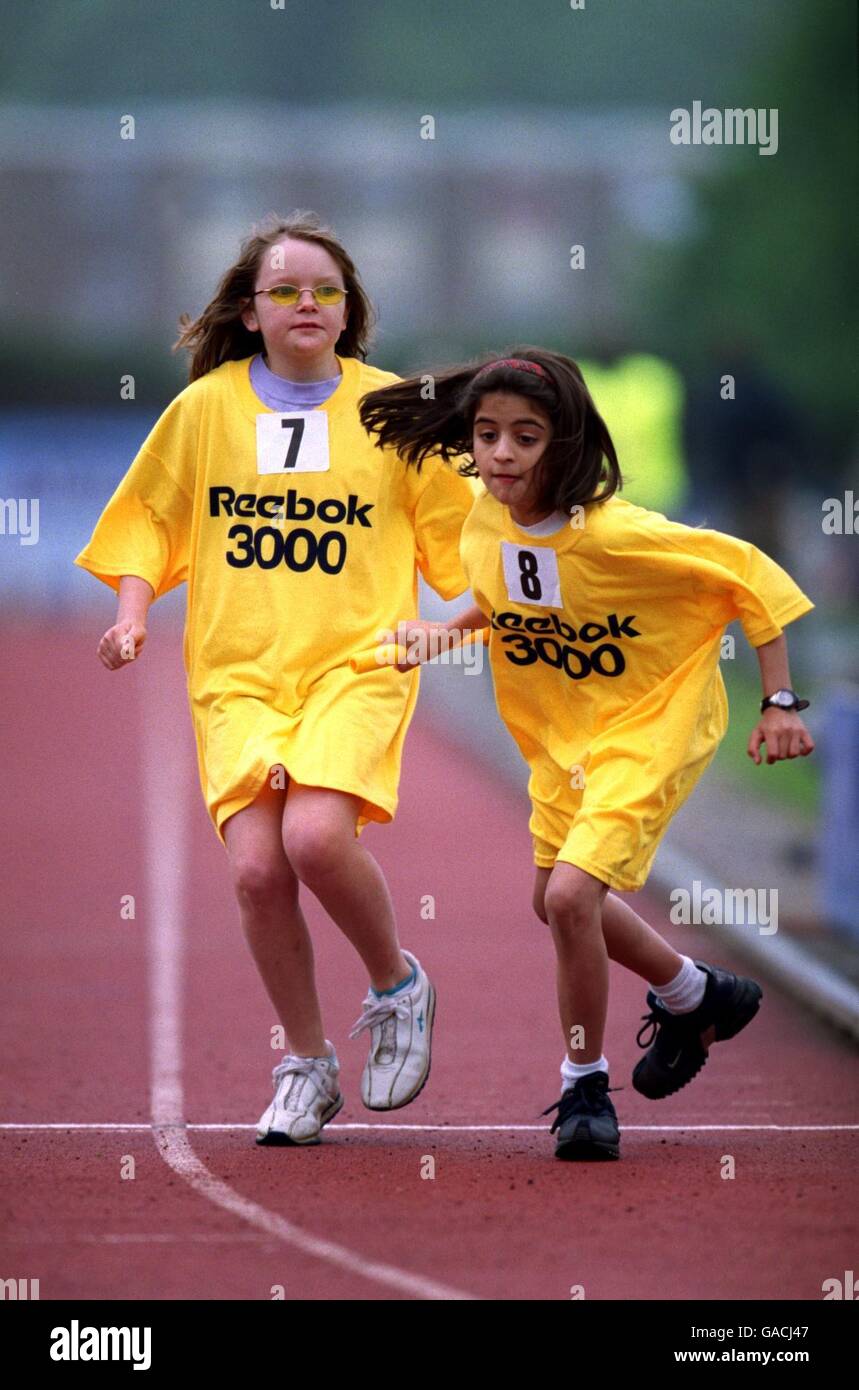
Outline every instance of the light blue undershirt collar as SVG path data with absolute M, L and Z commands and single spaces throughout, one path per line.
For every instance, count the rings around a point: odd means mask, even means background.
M 338 387 L 342 379 L 342 374 L 327 380 L 307 382 L 293 382 L 274 373 L 263 360 L 262 355 L 258 354 L 252 360 L 249 373 L 251 386 L 257 396 L 268 408 L 276 411 L 312 409 L 324 403 Z

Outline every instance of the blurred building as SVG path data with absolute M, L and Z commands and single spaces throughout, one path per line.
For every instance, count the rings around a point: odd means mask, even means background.
M 253 221 L 268 212 L 310 207 L 335 226 L 352 253 L 380 315 L 380 350 L 407 345 L 424 360 L 451 345 L 552 337 L 573 355 L 604 336 L 628 338 L 637 332 L 636 288 L 643 254 L 687 235 L 695 220 L 691 184 L 701 152 L 678 161 L 663 112 L 615 109 L 581 112 L 533 108 L 439 115 L 433 129 L 415 108 L 242 106 L 135 103 L 134 110 L 7 106 L 0 121 L 0 254 L 5 274 L 0 300 L 0 323 L 24 353 L 57 340 L 122 347 L 151 340 L 163 351 L 172 340 L 178 313 L 200 311 Z M 121 118 L 134 117 L 134 139 L 121 139 Z M 573 247 L 584 248 L 584 267 L 572 269 Z

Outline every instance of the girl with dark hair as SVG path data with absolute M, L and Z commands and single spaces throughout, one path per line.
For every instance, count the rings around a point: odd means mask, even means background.
M 468 450 L 484 488 L 462 531 L 461 560 L 477 606 L 444 624 L 411 623 L 402 630 L 401 671 L 427 648 L 426 637 L 439 627 L 462 638 L 488 627 L 490 661 L 499 711 L 528 765 L 535 866 L 534 911 L 551 929 L 557 956 L 558 1001 L 567 1050 L 561 1068 L 562 1092 L 552 1129 L 559 1158 L 618 1158 L 619 1133 L 603 1050 L 610 958 L 648 981 L 646 1027 L 653 1043 L 633 1072 L 633 1087 L 653 1100 L 675 1093 L 699 1072 L 713 1042 L 734 1037 L 756 1014 L 762 994 L 757 982 L 679 954 L 612 892 L 642 888 L 661 838 L 712 757 L 726 729 L 727 701 L 718 661 L 724 625 L 737 617 L 759 655 L 764 698 L 748 750 L 757 764 L 765 742 L 768 763 L 811 753 L 814 743 L 797 712 L 807 706 L 791 689 L 783 627 L 813 606 L 783 569 L 752 545 L 716 531 L 690 528 L 620 499 L 621 472 L 612 442 L 576 363 L 561 354 L 527 347 L 370 392 L 359 410 L 366 429 L 418 470 L 436 456 L 449 461 Z
M 184 580 L 189 584 L 184 650 L 203 797 L 229 860 L 246 938 L 292 1050 L 274 1070 L 274 1098 L 258 1123 L 258 1143 L 311 1144 L 342 1105 L 336 1051 L 324 1036 L 310 938 L 299 900 L 299 883 L 309 887 L 354 946 L 369 973 L 370 989 L 352 1036 L 368 1028 L 372 1042 L 360 1089 L 366 1107 L 395 1109 L 414 1100 L 429 1075 L 435 990 L 415 957 L 399 947 L 391 898 L 380 868 L 356 837 L 369 821 L 388 823 L 395 813 L 402 746 L 419 692 L 390 669 L 355 674 L 348 661 L 356 646 L 417 613 L 417 569 L 444 598 L 466 589 L 458 553 L 459 531 L 473 501 L 473 487 L 438 460 L 420 477 L 388 452 L 381 459 L 359 424 L 357 405 L 362 394 L 398 378 L 364 363 L 372 327 L 372 309 L 345 247 L 310 213 L 268 220 L 247 239 L 211 301 L 193 323 L 183 317 L 177 345 L 191 351 L 190 383 L 157 421 L 76 562 L 119 593 L 119 613 L 97 648 L 104 666 L 116 671 L 144 647 L 148 605 Z

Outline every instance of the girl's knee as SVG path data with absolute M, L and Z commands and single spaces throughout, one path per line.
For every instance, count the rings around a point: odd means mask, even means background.
M 546 885 L 544 901 L 545 911 L 553 928 L 557 925 L 564 929 L 580 931 L 601 926 L 601 910 L 608 888 L 607 884 L 592 874 L 564 861 L 557 860 Z
M 252 852 L 243 854 L 230 861 L 235 892 L 240 902 L 254 909 L 270 906 L 275 900 L 294 893 L 297 888 L 296 880 L 284 856 L 278 859 L 270 855 Z
M 298 879 L 305 883 L 311 883 L 328 876 L 341 864 L 347 847 L 341 825 L 319 820 L 305 824 L 287 822 L 284 828 L 283 841 L 287 859 Z
M 576 930 L 591 925 L 595 918 L 595 903 L 592 895 L 575 886 L 550 882 L 543 899 L 546 920 L 567 929 Z

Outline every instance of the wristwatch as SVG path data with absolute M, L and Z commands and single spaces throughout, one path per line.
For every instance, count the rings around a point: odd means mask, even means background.
M 802 699 L 791 689 L 781 689 L 762 700 L 760 708 L 762 713 L 769 707 L 775 707 L 787 711 L 793 710 L 798 712 L 807 708 L 810 702 Z

